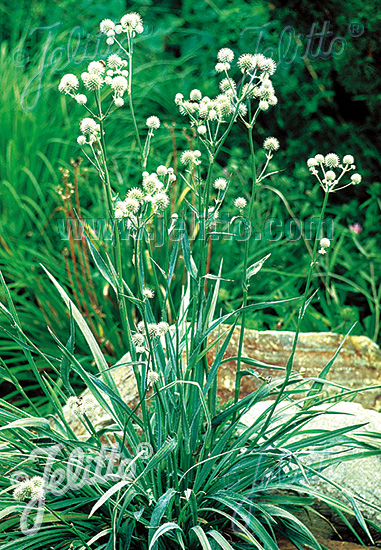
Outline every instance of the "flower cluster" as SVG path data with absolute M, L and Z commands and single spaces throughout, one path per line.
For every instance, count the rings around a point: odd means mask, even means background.
M 113 54 L 108 57 L 106 61 L 102 60 L 90 62 L 86 71 L 81 74 L 81 79 L 84 86 L 87 91 L 94 92 L 98 91 L 105 85 L 110 87 L 113 95 L 113 101 L 116 107 L 120 107 L 124 105 L 123 95 L 129 89 L 128 76 L 128 70 L 126 69 L 128 62 L 122 59 L 117 54 Z M 77 94 L 76 92 L 79 86 L 79 80 L 74 74 L 65 74 L 62 78 L 58 87 L 59 91 L 68 95 L 75 99 L 78 104 L 85 106 L 88 100 L 86 94 Z
M 67 405 L 69 409 L 71 414 L 79 417 L 84 415 L 88 415 L 92 413 L 96 407 L 96 403 L 94 399 L 90 396 L 84 397 L 80 397 L 70 396 L 67 402 Z
M 155 212 L 162 212 L 169 206 L 170 200 L 167 192 L 169 187 L 176 179 L 173 168 L 168 168 L 162 165 L 157 167 L 156 172 L 150 173 L 146 171 L 142 174 L 143 179 L 142 184 L 142 188 L 133 188 L 128 191 L 124 201 L 119 200 L 115 202 L 114 216 L 119 219 L 126 217 L 135 220 L 137 214 L 150 204 Z
M 106 41 L 108 45 L 112 45 L 116 40 L 117 42 L 116 36 L 125 33 L 129 38 L 133 37 L 137 34 L 141 34 L 144 30 L 142 18 L 139 13 L 129 13 L 122 16 L 119 23 L 115 24 L 111 19 L 107 19 L 102 20 L 100 24 L 100 31 L 108 37 Z
M 101 129 L 99 124 L 92 118 L 84 118 L 80 123 L 81 136 L 80 134 L 77 139 L 77 143 L 81 146 L 87 144 L 91 145 L 96 142 L 100 140 L 101 134 Z
M 239 87 L 234 79 L 229 76 L 228 72 L 234 59 L 234 52 L 228 48 L 222 48 L 217 55 L 216 72 L 224 73 L 224 77 L 219 84 L 220 94 L 212 99 L 207 96 L 203 96 L 200 90 L 196 89 L 192 90 L 188 99 L 184 99 L 183 94 L 179 93 L 175 95 L 175 102 L 178 106 L 181 114 L 190 118 L 191 126 L 195 127 L 201 139 L 207 146 L 216 141 L 219 125 L 240 118 L 244 120 L 248 113 L 248 102 L 254 99 L 258 101 L 258 105 L 250 122 L 251 125 L 259 112 L 268 110 L 270 106 L 276 105 L 277 101 L 270 77 L 276 71 L 276 63 L 271 59 L 259 54 L 245 54 L 240 57 L 237 62 L 238 67 L 244 75 L 243 81 Z
M 360 183 L 362 178 L 360 174 L 356 173 L 352 175 L 349 182 L 342 184 L 341 180 L 348 171 L 356 169 L 354 162 L 354 157 L 351 155 L 344 155 L 342 162 L 337 154 L 333 153 L 330 153 L 326 155 L 318 154 L 312 157 L 307 160 L 307 165 L 310 171 L 318 180 L 325 192 L 335 192 L 351 185 L 356 185 Z M 342 173 L 336 174 L 338 173 L 332 169 L 339 169 Z M 320 168 L 321 175 L 319 175 L 319 170 Z
M 43 477 L 35 476 L 21 483 L 15 488 L 13 492 L 13 496 L 16 500 L 21 501 L 27 501 L 36 500 L 43 501 L 45 498 L 44 481 Z

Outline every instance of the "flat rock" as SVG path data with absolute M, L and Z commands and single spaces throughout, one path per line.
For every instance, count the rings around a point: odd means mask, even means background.
M 344 386 L 352 390 L 370 386 L 380 386 L 360 393 L 356 396 L 355 400 L 367 408 L 381 409 L 381 349 L 375 343 L 365 336 L 349 336 L 335 360 L 327 376 L 327 380 Z M 241 369 L 252 368 L 264 378 L 276 379 L 283 377 L 285 373 L 273 367 L 285 367 L 291 352 L 294 337 L 294 333 L 285 331 L 261 331 L 246 329 L 244 334 L 243 349 L 243 356 L 267 364 L 270 368 L 260 367 L 252 367 L 242 364 Z M 344 339 L 345 336 L 327 332 L 328 333 L 300 333 L 294 358 L 293 369 L 304 377 L 317 377 L 325 366 L 332 358 Z M 234 391 L 236 364 L 234 360 L 222 364 L 218 372 L 218 393 L 224 401 L 231 397 Z M 240 398 L 250 393 L 263 382 L 251 376 L 243 376 L 241 383 Z M 240 327 L 236 327 L 224 358 L 236 357 L 237 353 L 240 334 Z M 208 363 L 212 364 L 215 353 L 214 347 L 208 355 Z

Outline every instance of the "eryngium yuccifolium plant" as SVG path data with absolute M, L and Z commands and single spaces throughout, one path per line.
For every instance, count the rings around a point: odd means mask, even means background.
M 0 305 L 25 353 L 30 369 L 56 414 L 42 419 L 36 409 L 30 414 L 0 399 L 0 504 L 3 550 L 54 548 L 80 550 L 174 550 L 181 549 L 226 550 L 257 549 L 277 550 L 277 536 L 287 537 L 297 546 L 322 550 L 319 542 L 299 518 L 303 509 L 313 514 L 313 500 L 319 498 L 339 514 L 356 517 L 367 536 L 367 525 L 355 505 L 355 495 L 349 498 L 352 507 L 318 493 L 310 483 L 311 476 L 324 476 L 324 468 L 343 460 L 333 447 L 341 445 L 355 458 L 357 450 L 378 453 L 376 442 L 341 430 L 309 432 L 305 422 L 323 413 L 317 405 L 338 397 L 324 394 L 325 378 L 310 380 L 293 371 L 293 356 L 306 307 L 311 299 L 310 284 L 318 253 L 324 254 L 331 244 L 329 240 L 316 238 L 307 272 L 304 297 L 255 303 L 248 294 L 249 286 L 270 255 L 249 264 L 249 250 L 256 250 L 252 240 L 245 239 L 242 272 L 238 285 L 242 287 L 242 304 L 225 315 L 218 314 L 218 293 L 225 282 L 222 262 L 212 269 L 208 263 L 207 245 L 234 174 L 224 177 L 216 161 L 234 123 L 247 130 L 251 187 L 244 185 L 233 202 L 234 217 L 250 227 L 262 180 L 277 173 L 266 171 L 280 144 L 276 137 L 259 138 L 253 131 L 257 117 L 278 103 L 271 79 L 277 67 L 274 61 L 260 54 L 245 53 L 237 57 L 231 48 L 222 48 L 217 55 L 216 73 L 222 76 L 213 99 L 203 95 L 201 85 L 191 91 L 188 101 L 179 91 L 174 99 L 196 135 L 197 145 L 182 151 L 177 179 L 183 186 L 181 209 L 170 214 L 170 207 L 181 203 L 171 195 L 176 173 L 165 161 L 151 165 L 151 142 L 162 129 L 160 119 L 152 113 L 142 128 L 137 127 L 133 100 L 133 52 L 145 25 L 139 13 L 127 13 L 117 22 L 105 18 L 99 28 L 108 45 L 118 47 L 118 53 L 91 62 L 79 78 L 71 74 L 62 77 L 58 90 L 82 106 L 86 114 L 79 122 L 78 144 L 104 184 L 111 235 L 111 253 L 85 233 L 94 266 L 104 280 L 105 294 L 113 300 L 120 316 L 120 327 L 105 320 L 103 334 L 117 330 L 126 352 L 114 363 L 99 344 L 69 294 L 46 269 L 47 275 L 64 301 L 70 318 L 70 336 L 50 334 L 57 346 L 57 355 L 47 355 L 38 349 L 23 330 L 4 282 L 8 305 Z M 246 311 L 285 306 L 290 302 L 299 308 L 292 354 L 275 381 L 254 371 L 255 361 L 242 353 Z M 110 116 L 118 116 L 121 107 L 128 109 L 139 151 L 135 162 L 142 170 L 138 181 L 131 181 L 121 197 L 121 185 L 108 159 L 104 120 Z M 317 236 L 330 191 L 339 189 L 338 167 L 344 173 L 354 168 L 352 155 L 346 155 L 342 161 L 333 153 L 307 161 L 325 191 Z M 231 400 L 221 405 L 218 400 L 218 374 L 239 320 L 241 324 L 236 362 Z M 97 376 L 87 370 L 75 353 L 75 325 L 80 329 L 89 347 Z M 155 251 L 147 235 L 152 220 L 167 216 L 162 246 Z M 250 427 L 241 420 L 253 405 L 268 397 L 274 400 Z M 242 376 L 255 380 L 252 392 L 239 400 Z M 193 242 L 184 228 L 187 214 L 191 213 L 197 221 Z M 71 379 L 73 372 L 83 380 L 87 390 L 78 396 Z M 173 279 L 175 271 L 184 283 L 180 300 L 173 292 Z M 292 418 L 278 406 L 297 402 L 297 412 Z M 120 238 L 123 225 L 128 227 L 133 242 L 128 245 Z M 255 147 L 262 148 L 265 162 L 256 163 Z M 38 354 L 47 365 L 42 373 L 34 361 Z M 51 381 L 50 372 L 60 373 L 59 383 Z M 350 182 L 358 183 L 361 178 L 354 173 Z M 213 361 L 208 353 L 215 348 Z M 340 387 L 349 396 L 354 392 Z

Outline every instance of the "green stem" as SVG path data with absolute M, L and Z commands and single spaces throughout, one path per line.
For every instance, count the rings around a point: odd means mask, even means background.
M 123 284 L 123 273 L 120 238 L 118 225 L 115 222 L 114 227 L 114 237 L 115 241 L 114 256 L 118 278 L 119 293 L 118 298 L 119 310 L 121 318 L 124 338 L 126 338 L 127 349 L 131 352 L 132 361 L 136 361 L 135 348 L 132 342 L 131 330 L 129 320 L 128 320 L 126 299 L 123 294 L 124 285 Z M 109 219 L 113 220 L 113 210 L 112 191 L 110 178 L 107 163 L 105 140 L 103 128 L 103 118 L 101 108 L 100 98 L 96 93 L 96 100 L 99 112 L 101 141 L 101 147 L 105 177 L 107 202 L 109 214 Z
M 248 238 L 245 242 L 243 269 L 242 277 L 243 299 L 243 306 L 242 304 L 243 311 L 241 315 L 241 326 L 238 350 L 237 357 L 238 355 L 236 374 L 234 402 L 237 402 L 239 397 L 240 385 L 240 380 L 241 360 L 243 345 L 245 325 L 246 315 L 246 309 L 248 297 L 248 287 L 247 276 L 246 276 L 249 252 L 250 238 Z M 248 129 L 250 149 L 250 156 L 252 168 L 252 184 L 251 195 L 249 205 L 249 210 L 248 219 L 250 227 L 252 227 L 252 221 L 256 190 L 257 185 L 256 168 L 256 162 L 255 155 L 252 132 L 252 125 Z

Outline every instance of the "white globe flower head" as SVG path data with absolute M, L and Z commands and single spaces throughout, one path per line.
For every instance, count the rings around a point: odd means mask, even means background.
M 92 61 L 94 62 L 90 62 L 88 66 L 88 73 L 93 73 L 101 75 L 106 71 L 105 63 L 100 61 Z
M 320 246 L 323 248 L 329 248 L 330 246 L 330 240 L 327 238 L 322 238 L 320 241 Z
M 160 119 L 156 116 L 151 116 L 147 118 L 146 123 L 147 127 L 150 129 L 158 129 L 160 126 Z
M 326 254 L 327 249 L 330 247 L 330 240 L 327 238 L 322 238 L 320 241 L 320 248 L 318 252 L 318 253 L 322 255 Z
M 120 25 L 116 25 L 115 28 L 115 33 L 117 34 L 121 34 L 123 31 L 123 27 Z
M 337 154 L 333 153 L 331 153 L 326 155 L 324 161 L 325 165 L 329 168 L 334 168 L 339 166 L 340 160 Z
M 197 128 L 197 132 L 202 136 L 206 134 L 207 132 L 207 127 L 205 125 L 201 125 Z
M 233 79 L 229 78 L 224 78 L 219 84 L 219 86 L 220 90 L 224 93 L 228 91 L 232 91 L 236 89 L 236 83 Z
M 351 180 L 355 185 L 360 183 L 362 179 L 362 176 L 360 174 L 356 173 L 351 176 Z
M 315 157 L 316 161 L 320 164 L 324 163 L 324 156 L 320 154 L 319 154 L 315 155 Z
M 122 95 L 123 95 L 126 90 L 128 86 L 128 82 L 126 78 L 122 76 L 116 76 L 116 77 L 112 79 L 111 86 L 111 87 L 117 94 Z
M 125 32 L 130 32 L 134 31 L 138 33 L 141 33 L 143 29 L 142 28 L 142 17 L 137 13 L 130 13 L 123 16 L 120 21 L 122 28 Z
M 336 173 L 331 170 L 330 170 L 326 172 L 326 180 L 329 181 L 334 181 L 336 178 Z
M 279 149 L 280 145 L 278 139 L 274 137 L 269 137 L 264 140 L 263 147 L 265 150 L 272 151 L 276 151 Z
M 40 500 L 44 500 L 45 496 L 44 485 L 45 483 L 43 477 L 35 476 L 30 479 L 21 483 L 17 486 L 13 492 L 14 499 L 21 501 Z
M 98 125 L 94 119 L 90 118 L 84 118 L 80 123 L 80 128 L 82 133 L 85 134 L 93 134 L 97 132 L 98 130 Z
M 278 99 L 275 95 L 271 95 L 268 99 L 268 101 L 269 105 L 274 106 L 278 103 Z
M 104 19 L 100 24 L 100 29 L 101 33 L 106 34 L 108 31 L 116 29 L 115 28 L 115 24 L 112 20 L 108 19 Z
M 108 37 L 106 40 L 107 45 L 113 45 L 115 41 L 113 37 Z
M 179 105 L 183 100 L 184 97 L 183 94 L 179 93 L 177 93 L 175 97 L 175 101 L 174 99 L 175 104 Z
M 156 372 L 152 370 L 151 369 L 148 373 L 147 378 L 147 386 L 149 387 L 157 383 L 160 377 L 159 373 Z
M 100 74 L 96 73 L 82 73 L 81 77 L 85 86 L 88 90 L 94 91 L 98 89 L 101 89 L 104 83 L 104 79 L 103 78 Z
M 166 322 L 162 321 L 158 323 L 157 327 L 157 331 L 159 336 L 164 336 L 169 330 L 169 324 Z
M 354 163 L 354 157 L 351 155 L 345 155 L 343 158 L 343 163 L 346 165 L 353 165 Z
M 247 72 L 249 72 L 255 69 L 256 65 L 256 58 L 251 54 L 242 54 L 239 58 L 237 64 L 239 68 L 240 68 L 242 73 Z
M 234 59 L 234 53 L 231 49 L 227 48 L 224 48 L 220 49 L 217 55 L 217 60 L 221 63 L 231 63 Z
M 257 63 L 258 68 L 262 71 L 269 75 L 273 75 L 275 72 L 277 67 L 276 63 L 273 59 L 269 58 L 264 58 L 264 60 Z
M 263 111 L 267 111 L 269 109 L 269 105 L 268 101 L 262 99 L 259 103 L 259 109 Z
M 118 69 L 123 66 L 122 59 L 116 54 L 111 54 L 107 59 L 107 66 L 111 68 L 109 69 Z
M 238 197 L 240 198 L 235 199 L 234 203 L 235 207 L 241 210 L 242 210 L 246 207 L 247 203 L 246 199 L 242 197 Z
M 86 144 L 86 137 L 83 135 L 81 135 L 77 137 L 77 141 L 78 145 L 82 146 Z
M 127 198 L 132 198 L 138 201 L 140 205 L 144 203 L 144 194 L 142 190 L 138 188 L 131 188 L 127 193 Z
M 113 37 L 115 36 L 115 32 L 114 30 L 110 30 L 105 34 L 109 37 Z
M 202 97 L 201 91 L 197 89 L 195 89 L 190 92 L 190 100 L 193 101 L 200 101 Z
M 119 108 L 122 107 L 123 107 L 124 103 L 124 99 L 121 97 L 116 97 L 114 100 L 114 102 L 115 106 Z
M 104 83 L 107 85 L 111 85 L 112 83 L 112 76 L 106 76 L 104 80 Z
M 163 192 L 160 192 L 155 194 L 152 198 L 152 204 L 154 208 L 158 211 L 163 211 L 169 206 L 170 202 L 170 200 L 167 194 Z
M 225 178 L 219 177 L 221 178 L 218 178 L 214 181 L 213 186 L 216 190 L 220 191 L 224 191 L 226 189 L 227 185 L 227 181 Z
M 227 62 L 223 62 L 225 63 L 218 63 L 215 65 L 215 69 L 217 73 L 221 73 L 225 71 L 229 71 L 231 67 L 229 63 Z
M 58 88 L 61 93 L 72 93 L 78 88 L 79 84 L 78 78 L 75 75 L 71 74 L 67 74 L 62 77 L 59 85 Z
M 150 288 L 147 287 L 142 290 L 142 294 L 145 299 L 153 299 L 154 295 L 154 291 Z
M 145 337 L 142 335 L 144 334 L 136 333 L 132 335 L 132 341 L 135 346 L 142 346 L 145 342 Z M 144 323 L 143 324 L 144 326 Z
M 124 201 L 124 209 L 127 214 L 135 214 L 139 211 L 140 207 L 140 205 L 139 201 L 133 198 L 129 197 Z
M 87 102 L 87 96 L 83 94 L 78 94 L 75 96 L 75 100 L 76 100 L 78 104 L 83 105 L 85 105 Z
M 308 168 L 313 168 L 318 165 L 318 162 L 315 157 L 314 159 L 313 157 L 307 160 L 307 164 Z
M 156 171 L 159 176 L 166 176 L 168 171 L 166 167 L 163 165 L 159 165 L 161 166 L 158 166 Z

